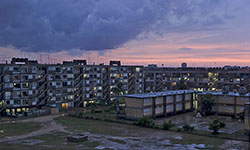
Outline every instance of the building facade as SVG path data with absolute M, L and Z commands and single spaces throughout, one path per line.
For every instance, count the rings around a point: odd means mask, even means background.
M 158 67 L 155 65 L 150 65 L 144 68 L 145 72 L 145 92 L 156 92 L 172 90 L 189 89 L 193 89 L 199 91 L 220 91 L 222 92 L 226 90 L 228 92 L 240 92 L 241 89 L 246 89 L 248 92 L 250 89 L 250 69 L 247 67 L 231 67 L 227 66 L 223 67 L 213 67 L 209 68 L 195 67 L 197 68 L 191 67 L 185 67 L 187 66 L 176 68 L 162 67 Z
M 101 101 L 105 103 L 108 100 L 113 99 L 116 95 L 111 90 L 116 87 L 118 82 L 122 82 L 124 93 L 120 94 L 125 94 L 144 93 L 143 66 L 122 66 L 119 61 L 111 61 L 109 65 L 88 65 L 85 60 L 76 60 L 68 62 L 64 62 L 61 64 L 40 64 L 36 61 L 20 58 L 13 58 L 11 62 L 12 63 L 0 64 L 0 92 L 1 110 L 11 115 L 17 114 L 17 113 L 34 109 L 40 108 L 45 105 L 55 106 L 61 108 L 84 106 L 93 101 Z
M 198 104 L 198 108 L 201 109 L 201 104 L 202 96 L 206 94 L 211 94 L 213 101 L 214 99 L 214 104 L 212 108 L 212 112 L 217 114 L 220 115 L 228 115 L 232 116 L 239 117 L 240 114 L 244 112 L 245 106 L 245 104 L 250 102 L 250 94 L 248 93 L 241 94 L 241 93 L 230 92 L 226 93 L 218 92 L 202 92 L 197 94 Z
M 182 67 L 173 68 L 167 67 L 158 67 L 152 64 L 146 67 L 142 66 L 137 66 L 121 65 L 121 61 L 110 61 L 110 65 L 98 64 L 87 64 L 86 60 L 81 60 L 65 61 L 60 64 L 40 64 L 36 61 L 30 60 L 26 58 L 13 58 L 11 63 L 0 64 L 0 101 L 1 111 L 5 110 L 10 113 L 14 113 L 28 110 L 31 108 L 40 108 L 45 105 L 49 105 L 63 108 L 85 106 L 89 103 L 96 101 L 104 103 L 114 100 L 116 94 L 113 90 L 119 82 L 123 84 L 122 94 L 136 94 L 188 89 L 198 91 L 235 92 L 250 91 L 250 69 L 247 67 L 232 67 L 228 66 L 217 68 L 187 67 L 187 64 L 183 64 Z
M 158 92 L 141 94 L 137 94 L 127 95 L 121 96 L 124 98 L 126 105 L 125 110 L 125 114 L 126 118 L 131 119 L 137 119 L 143 117 L 150 117 L 155 118 L 159 116 L 163 116 L 165 117 L 168 115 L 174 115 L 178 113 L 182 113 L 193 110 L 193 106 L 196 96 L 196 92 L 192 90 L 174 90 L 176 91 Z

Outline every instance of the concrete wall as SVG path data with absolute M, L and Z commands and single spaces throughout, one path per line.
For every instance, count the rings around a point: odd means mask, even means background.
M 173 96 L 169 95 L 171 96 L 166 96 L 166 103 L 173 103 Z
M 143 99 L 133 98 L 124 98 L 125 102 L 127 107 L 135 107 L 142 108 L 143 106 Z M 151 104 L 150 102 L 149 106 Z
M 139 118 L 143 116 L 143 99 L 131 98 L 124 98 L 125 100 L 126 106 L 125 111 L 127 119 L 128 118 Z
M 152 104 L 152 98 L 147 98 L 143 99 L 143 106 L 151 106 Z
M 156 105 L 161 104 L 163 104 L 163 97 L 157 97 L 155 98 L 156 104 Z

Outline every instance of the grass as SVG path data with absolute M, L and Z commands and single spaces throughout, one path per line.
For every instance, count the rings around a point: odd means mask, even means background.
M 16 144 L 1 143 L 0 145 L 0 149 L 17 150 L 15 149 L 22 150 L 34 150 L 32 149 L 38 150 L 42 150 L 46 149 L 50 150 L 54 150 L 69 149 L 69 150 L 77 148 L 79 149 L 79 146 L 81 146 L 86 149 L 93 149 L 100 144 L 98 143 L 100 142 L 91 142 L 87 141 L 75 143 L 69 142 L 67 142 L 66 138 L 68 134 L 63 132 L 54 132 L 50 134 L 46 134 L 35 137 L 29 138 L 27 139 L 37 140 L 41 140 L 45 142 L 36 145 L 32 145 Z
M 20 135 L 24 134 L 29 133 L 38 129 L 41 127 L 40 124 L 36 123 L 20 123 L 14 122 L 16 123 L 4 123 L 0 125 L 0 131 L 3 131 L 1 132 L 0 133 L 0 138 L 2 138 L 8 136 Z
M 224 144 L 225 140 L 223 139 L 221 139 L 209 137 L 194 135 L 192 135 L 183 133 L 181 134 L 183 139 L 174 139 L 170 141 L 174 144 L 181 144 L 185 145 L 194 144 L 205 144 L 207 146 L 213 146 L 213 149 L 217 149 L 220 145 Z
M 80 145 L 82 145 L 86 148 L 91 148 L 91 149 L 99 145 L 99 142 L 91 142 L 87 141 L 74 143 L 72 142 L 68 142 L 66 138 L 67 138 L 68 134 L 63 132 L 56 132 L 49 134 L 45 134 L 37 137 L 31 138 L 33 139 L 37 139 L 42 140 L 45 142 L 40 145 L 47 145 L 52 146 L 56 148 L 71 149 L 72 147 L 76 147 Z
M 72 130 L 76 129 L 82 131 L 87 131 L 91 133 L 101 134 L 105 134 L 115 136 L 120 136 L 126 133 L 128 137 L 129 133 L 137 133 L 136 137 L 137 136 L 144 136 L 144 135 L 140 133 L 145 133 L 145 132 L 149 135 L 154 133 L 157 132 L 165 133 L 167 135 L 175 134 L 173 133 L 168 131 L 149 129 L 151 128 L 146 128 L 130 125 L 126 125 L 114 123 L 105 122 L 105 121 L 88 120 L 71 117 L 65 116 L 67 117 L 63 117 L 57 118 L 57 121 L 68 127 Z M 178 132 L 178 134 L 184 138 L 182 139 L 171 139 L 172 144 L 184 144 L 182 145 L 191 144 L 201 144 L 210 145 L 214 146 L 215 150 L 220 145 L 224 144 L 225 140 L 211 137 L 200 136 L 196 135 L 192 135 L 184 133 Z M 110 139 L 108 140 L 122 144 L 126 144 L 122 141 L 115 139 Z M 127 129 L 130 129 L 125 132 L 123 132 Z
M 120 135 L 124 133 L 124 130 L 120 130 L 120 129 L 125 128 L 129 125 L 125 125 L 116 123 L 107 122 L 103 121 L 91 120 L 87 120 L 82 118 L 78 118 L 66 116 L 64 117 L 60 117 L 55 120 L 58 121 L 58 122 L 63 124 L 63 125 L 68 127 L 70 131 L 75 131 L 75 130 L 84 132 L 88 132 L 96 134 L 107 134 L 111 135 L 116 136 Z M 131 126 L 131 128 L 135 128 L 137 126 Z M 114 127 L 114 126 L 117 128 L 116 130 Z

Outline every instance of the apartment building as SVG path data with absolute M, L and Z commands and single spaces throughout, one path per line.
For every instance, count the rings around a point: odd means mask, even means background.
M 208 68 L 196 67 L 197 68 L 191 67 L 187 67 L 187 65 L 182 65 L 184 66 L 178 68 L 162 67 L 158 67 L 155 65 L 150 65 L 144 68 L 145 72 L 145 92 L 156 92 L 172 90 L 187 89 L 192 89 L 200 91 L 223 91 L 225 90 L 231 92 L 239 92 L 241 88 L 246 88 L 249 92 L 250 88 L 249 84 L 250 82 L 250 69 L 247 67 L 232 67 L 228 66 L 222 67 L 212 67 Z
M 103 101 L 105 102 L 113 99 L 115 95 L 112 90 L 117 84 L 118 82 L 122 82 L 124 87 L 125 92 L 120 94 L 125 94 L 144 93 L 143 66 L 125 66 L 121 65 L 120 61 L 111 61 L 109 65 L 99 64 L 101 65 L 91 65 L 87 64 L 86 60 L 75 60 L 66 62 L 66 61 L 61 64 L 40 64 L 36 61 L 29 60 L 26 58 L 13 58 L 11 62 L 12 63 L 0 64 L 0 103 L 3 111 L 9 115 L 14 115 L 21 112 L 28 111 L 39 108 L 46 105 L 54 106 L 62 108 L 85 106 L 89 103 L 95 100 Z
M 157 92 L 152 93 L 136 94 L 127 95 L 121 96 L 124 98 L 126 105 L 125 110 L 125 114 L 126 118 L 131 119 L 137 119 L 145 116 L 155 118 L 159 116 L 161 116 L 174 115 L 178 113 L 182 113 L 193 110 L 193 106 L 196 96 L 196 92 L 193 90 L 175 90 L 177 91 Z
M 202 92 L 197 94 L 198 104 L 198 109 L 200 109 L 201 105 L 201 100 L 203 95 L 207 94 L 211 94 L 213 99 L 214 99 L 215 104 L 212 108 L 212 112 L 216 113 L 220 115 L 227 115 L 234 116 L 236 117 L 240 115 L 241 112 L 242 114 L 245 108 L 245 104 L 249 103 L 250 101 L 250 94 L 248 93 L 240 93 L 230 92 L 226 93 L 222 92 Z
M 121 61 L 110 61 L 110 65 L 98 64 L 87 64 L 86 60 L 81 60 L 65 61 L 60 64 L 40 64 L 36 61 L 25 58 L 13 58 L 11 63 L 0 64 L 0 106 L 8 112 L 25 111 L 31 108 L 40 108 L 45 105 L 49 105 L 62 108 L 85 106 L 89 103 L 96 101 L 106 103 L 113 100 L 116 94 L 113 90 L 119 82 L 123 83 L 123 92 L 119 94 L 135 94 L 157 92 L 176 90 L 191 89 L 197 91 L 240 92 L 241 89 L 250 90 L 250 69 L 246 67 L 227 66 L 223 67 L 212 67 L 208 68 L 200 67 L 188 67 L 187 64 L 182 64 L 182 67 L 175 68 L 165 67 L 158 67 L 155 65 L 150 65 L 146 67 L 140 66 L 121 65 Z

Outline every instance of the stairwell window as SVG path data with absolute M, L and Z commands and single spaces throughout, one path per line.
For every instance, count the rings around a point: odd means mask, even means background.
M 150 112 L 150 108 L 146 108 L 144 109 L 143 110 L 144 113 L 149 113 Z
M 5 99 L 10 99 L 11 93 L 12 92 L 5 92 Z

